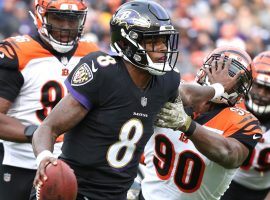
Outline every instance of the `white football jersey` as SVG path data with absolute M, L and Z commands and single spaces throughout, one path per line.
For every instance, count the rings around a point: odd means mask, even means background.
M 232 179 L 236 169 L 230 170 L 226 169 L 207 158 L 198 151 L 190 140 L 187 139 L 181 131 L 173 131 L 172 129 L 156 128 L 155 133 L 148 142 L 144 150 L 146 168 L 145 171 L 145 177 L 142 182 L 142 189 L 143 195 L 146 200 L 202 200 L 214 200 L 219 199 L 222 194 L 226 191 Z
M 153 135 L 146 145 L 144 152 L 146 168 L 144 172 L 145 176 L 142 182 L 142 192 L 145 200 L 218 200 L 228 188 L 237 169 L 227 169 L 216 163 L 210 160 L 198 151 L 192 142 L 180 131 L 173 131 L 172 129 L 156 128 Z M 257 140 L 253 138 L 254 134 L 261 134 L 261 130 L 257 119 L 253 115 L 248 112 L 236 107 L 228 107 L 226 108 L 222 107 L 196 117 L 196 121 L 200 122 L 203 126 L 211 131 L 224 137 L 232 137 L 253 148 L 256 144 Z
M 64 82 L 68 74 L 76 65 L 79 62 L 80 58 L 94 50 L 97 50 L 97 47 L 91 43 L 85 42 L 80 42 L 73 56 L 68 61 L 67 57 L 63 57 L 59 60 L 47 50 L 43 48 L 41 44 L 29 36 L 20 36 L 8 39 L 7 41 L 10 42 L 15 50 L 17 59 L 18 69 L 21 73 L 24 81 L 19 93 L 7 114 L 9 116 L 18 119 L 25 125 L 31 125 L 29 124 L 39 125 L 45 118 L 56 104 L 67 94 L 67 90 L 64 84 Z M 19 143 L 4 141 L 4 149 L 5 153 L 4 157 L 3 164 L 13 166 L 30 169 L 37 169 L 35 158 L 31 144 L 27 143 Z M 54 153 L 57 157 L 61 152 L 62 140 L 61 139 L 55 144 Z M 12 57 L 6 52 L 4 52 L 6 57 Z
M 270 188 L 270 129 L 263 134 L 263 137 L 260 142 L 256 145 L 252 155 L 247 166 L 243 166 L 237 171 L 235 176 L 233 180 L 248 188 L 252 189 L 259 190 Z

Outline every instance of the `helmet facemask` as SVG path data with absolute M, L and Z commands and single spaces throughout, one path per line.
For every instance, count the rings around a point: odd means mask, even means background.
M 268 94 L 270 94 L 270 86 L 262 85 L 259 84 L 255 81 L 253 84 L 252 88 L 247 97 L 246 103 L 248 108 L 257 116 L 270 115 L 270 99 Z M 265 95 L 262 95 L 257 92 L 257 88 L 259 87 L 263 87 L 265 92 Z
M 61 12 L 53 10 L 48 10 L 45 17 L 46 21 L 45 21 L 44 25 L 47 30 L 49 36 L 52 41 L 60 45 L 67 46 L 73 46 L 77 41 L 81 35 L 83 30 L 83 26 L 85 18 L 85 16 L 83 13 L 67 12 Z M 61 24 L 54 24 L 53 21 L 60 21 L 61 19 L 64 20 L 69 21 L 69 24 L 70 28 L 61 28 Z
M 38 3 L 36 6 L 36 24 L 39 32 L 42 39 L 53 47 L 53 49 L 61 53 L 65 53 L 71 50 L 78 41 L 82 35 L 83 30 L 87 12 L 87 7 L 81 2 L 75 1 L 70 3 L 66 2 L 54 1 L 56 2 L 48 3 L 47 5 L 41 6 Z
M 224 103 L 228 105 L 233 106 L 237 103 L 241 101 L 248 93 L 251 87 L 252 83 L 252 72 L 250 67 L 245 66 L 234 58 L 230 58 L 232 59 L 231 65 L 228 72 L 231 77 L 234 77 L 239 71 L 243 71 L 239 77 L 237 83 L 230 92 L 224 92 L 222 96 L 211 100 L 212 102 L 217 103 Z M 196 79 L 199 84 L 204 85 L 209 85 L 212 83 L 210 83 L 207 75 L 202 68 L 200 70 L 197 75 Z M 217 61 L 221 58 L 221 54 L 213 54 L 203 63 L 203 68 L 210 68 L 210 72 L 211 70 L 211 63 L 215 61 Z M 224 62 L 228 62 L 229 57 L 225 55 Z M 250 71 L 247 69 L 250 68 Z
M 170 21 L 170 19 L 166 12 L 161 6 L 154 2 L 150 1 L 135 1 L 124 4 L 112 18 L 110 23 L 111 25 L 111 49 L 127 61 L 140 68 L 145 70 L 154 75 L 162 75 L 169 71 L 173 70 L 177 61 L 178 55 L 178 45 L 179 33 L 175 30 Z M 160 49 L 157 49 L 157 41 L 161 39 L 164 40 L 164 48 Z M 156 60 L 154 57 L 159 56 L 160 59 Z
M 253 61 L 255 70 L 255 74 L 253 86 L 246 99 L 246 104 L 247 108 L 253 112 L 257 117 L 265 117 L 269 118 L 270 112 L 270 59 L 270 53 L 269 51 L 265 51 L 256 56 Z
M 146 61 L 142 61 L 142 59 L 137 59 L 137 61 L 135 56 L 135 59 L 138 64 L 137 66 L 145 68 L 152 74 L 156 75 L 160 75 L 164 74 L 168 71 L 169 71 L 173 70 L 178 58 L 178 42 L 179 36 L 177 32 L 173 30 L 174 31 L 162 31 L 154 33 L 148 32 L 146 33 L 142 33 L 142 39 L 140 43 L 139 41 L 139 47 L 136 53 L 134 54 L 140 58 L 146 58 Z M 164 44 L 165 48 L 160 50 L 156 50 L 156 44 L 160 39 L 163 44 Z M 160 59 L 156 60 L 152 60 L 151 56 L 152 53 L 159 55 Z
M 147 32 L 133 30 L 127 35 L 124 37 L 129 41 L 125 43 L 119 45 L 123 52 L 124 58 L 125 59 L 140 68 L 144 69 L 148 71 L 154 75 L 162 75 L 169 71 L 173 70 L 178 58 L 178 40 L 179 36 L 177 32 L 173 30 L 171 31 Z M 164 40 L 164 44 L 166 48 L 160 51 L 156 50 L 156 44 L 155 46 L 157 40 Z M 151 53 L 156 53 L 161 59 L 157 61 L 151 59 Z

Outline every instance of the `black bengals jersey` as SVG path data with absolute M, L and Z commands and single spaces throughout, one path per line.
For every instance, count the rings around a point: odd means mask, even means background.
M 165 102 L 174 100 L 177 94 L 180 78 L 179 73 L 174 71 L 168 72 L 162 76 L 153 76 L 151 81 L 145 90 L 138 89 L 132 80 L 123 62 L 120 57 L 112 57 L 102 52 L 95 52 L 84 57 L 71 73 L 65 83 L 72 96 L 82 104 L 85 108 L 89 109 L 89 113 L 78 125 L 65 135 L 61 158 L 68 162 L 74 170 L 78 180 L 80 193 L 92 199 L 108 199 L 117 200 L 126 199 L 126 191 L 128 190 L 137 174 L 137 169 L 140 157 L 146 143 L 153 133 L 153 122 L 157 113 L 158 113 Z

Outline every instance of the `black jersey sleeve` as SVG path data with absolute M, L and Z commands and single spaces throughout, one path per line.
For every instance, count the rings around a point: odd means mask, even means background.
M 4 41 L 0 43 L 0 68 L 4 68 L 9 69 L 18 70 L 19 63 L 18 58 L 18 57 L 14 48 L 13 45 L 16 45 L 14 44 L 12 45 L 11 43 L 7 41 Z
M 110 56 L 102 52 L 95 52 L 89 54 L 81 59 L 77 65 L 72 71 L 69 75 L 65 82 L 66 86 L 73 97 L 78 101 L 86 108 L 89 110 L 94 106 L 99 105 L 99 93 L 102 89 L 102 84 L 104 81 L 103 73 L 103 69 L 111 64 L 110 60 Z
M 251 120 L 247 123 L 242 126 L 244 127 L 242 127 L 233 134 L 230 137 L 234 138 L 243 144 L 250 150 L 252 151 L 256 145 L 260 138 L 261 140 L 262 136 L 262 131 L 260 125 L 260 123 L 254 116 L 252 122 Z
M 4 41 L 0 43 L 0 97 L 4 98 L 12 102 L 13 102 L 18 95 L 22 86 L 24 82 L 23 76 L 22 75 L 18 68 L 19 64 L 18 63 L 18 58 L 15 50 L 13 46 L 10 42 L 6 41 Z
M 22 86 L 24 82 L 23 76 L 22 75 L 18 70 L 4 69 L 0 67 L 0 97 L 4 98 L 12 102 L 13 102 L 18 95 Z

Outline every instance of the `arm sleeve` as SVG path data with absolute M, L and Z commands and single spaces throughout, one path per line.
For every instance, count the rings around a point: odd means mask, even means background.
M 23 76 L 22 75 L 19 71 L 15 70 L 2 69 L 0 66 L 0 97 L 1 97 L 8 100 L 12 102 L 14 102 L 14 101 L 18 95 L 22 86 L 24 82 Z
M 254 119 L 246 124 L 229 137 L 231 137 L 236 139 L 246 146 L 249 150 L 253 150 L 258 141 L 262 136 L 262 131 L 260 127 L 259 122 L 257 119 Z
M 260 123 L 257 118 L 250 113 L 248 114 L 247 114 L 240 120 L 235 120 L 233 124 L 231 129 L 232 129 L 231 133 L 229 137 L 235 138 L 237 140 L 243 144 L 251 151 L 253 150 L 255 146 L 262 136 L 262 130 L 260 124 Z
M 11 39 L 8 39 L 1 42 L 0 43 L 0 97 L 1 97 L 10 101 L 13 102 L 18 95 L 22 86 L 24 82 L 24 79 L 21 73 L 18 68 L 19 64 L 18 57 L 15 49 Z

